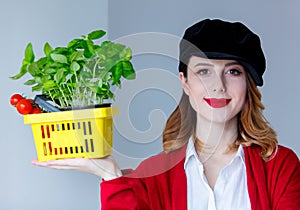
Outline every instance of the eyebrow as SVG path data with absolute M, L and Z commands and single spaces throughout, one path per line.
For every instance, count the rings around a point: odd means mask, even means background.
M 210 63 L 204 63 L 200 62 L 202 63 L 196 63 L 198 64 L 194 65 L 194 68 L 198 66 L 209 66 L 213 67 L 214 65 Z M 226 62 L 225 67 L 233 65 L 241 65 L 239 62 L 235 61 L 233 62 L 227 63 Z
M 233 62 L 232 62 L 225 64 L 226 68 L 227 66 L 236 65 L 241 65 L 239 62 L 235 61 Z
M 208 63 L 196 63 L 198 64 L 194 65 L 194 68 L 198 66 L 214 66 L 212 64 Z

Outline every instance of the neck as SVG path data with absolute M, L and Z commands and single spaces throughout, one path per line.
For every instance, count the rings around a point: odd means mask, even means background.
M 197 151 L 202 153 L 217 154 L 223 154 L 227 152 L 228 150 L 236 140 L 237 136 L 237 118 L 234 118 L 224 123 L 213 122 L 203 119 L 199 120 L 198 116 L 196 130 L 196 135 L 199 140 L 204 143 L 204 147 L 201 151 Z

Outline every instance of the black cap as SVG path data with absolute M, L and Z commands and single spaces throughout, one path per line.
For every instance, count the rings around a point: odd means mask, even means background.
M 261 47 L 261 43 L 259 37 L 243 24 L 239 22 L 228 22 L 217 19 L 209 20 L 211 19 L 206 19 L 199 22 L 186 29 L 183 37 L 180 43 L 180 58 L 179 71 L 185 71 L 184 69 L 192 55 L 210 58 L 213 59 L 231 59 L 239 61 L 247 70 L 258 87 L 263 85 L 263 80 L 262 76 L 265 71 L 266 65 L 265 57 Z

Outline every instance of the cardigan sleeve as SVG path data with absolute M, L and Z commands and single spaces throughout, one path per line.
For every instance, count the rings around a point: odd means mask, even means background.
M 168 153 L 161 153 L 152 157 L 148 158 L 140 163 L 136 170 L 127 171 L 123 171 L 123 176 L 112 180 L 102 182 L 100 186 L 102 210 L 109 210 L 116 209 L 120 210 L 124 209 L 129 210 L 166 209 L 181 210 L 186 209 L 186 181 L 185 172 L 183 168 L 185 153 L 185 148 Z
M 300 209 L 300 164 L 299 160 L 297 156 L 294 152 L 289 149 L 284 147 L 280 147 L 278 152 L 279 154 L 277 160 L 274 160 L 274 163 L 272 167 L 273 171 L 277 171 L 277 174 L 269 173 L 269 179 L 272 180 L 269 185 L 273 185 L 271 193 L 273 198 L 273 206 L 272 204 L 274 210 L 293 210 Z
M 102 210 L 145 210 L 149 209 L 153 207 L 153 203 L 149 204 L 149 194 L 151 194 L 152 190 L 156 191 L 156 184 L 153 178 L 155 174 L 155 169 L 158 165 L 156 160 L 158 160 L 160 156 L 156 156 L 147 159 L 141 162 L 138 167 L 134 170 L 128 169 L 122 170 L 123 176 L 112 180 L 107 181 L 103 181 L 100 186 L 101 192 L 101 204 Z
M 145 210 L 149 209 L 147 202 L 147 195 L 145 187 L 144 187 L 141 179 L 137 178 L 131 178 L 123 176 L 112 180 L 106 181 L 102 181 L 100 186 L 101 190 L 101 210 L 130 210 L 145 209 Z

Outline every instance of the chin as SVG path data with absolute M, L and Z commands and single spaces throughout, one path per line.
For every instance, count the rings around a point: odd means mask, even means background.
M 225 113 L 218 113 L 214 112 L 212 113 L 207 113 L 203 115 L 200 114 L 198 117 L 201 117 L 198 119 L 203 118 L 205 118 L 205 121 L 207 121 L 212 124 L 214 123 L 219 124 L 224 124 L 229 122 L 233 120 L 231 119 L 233 119 L 238 115 L 228 115 Z
M 212 124 L 216 123 L 217 124 L 223 124 L 229 121 L 228 119 L 224 118 L 207 118 L 207 122 L 208 121 Z

